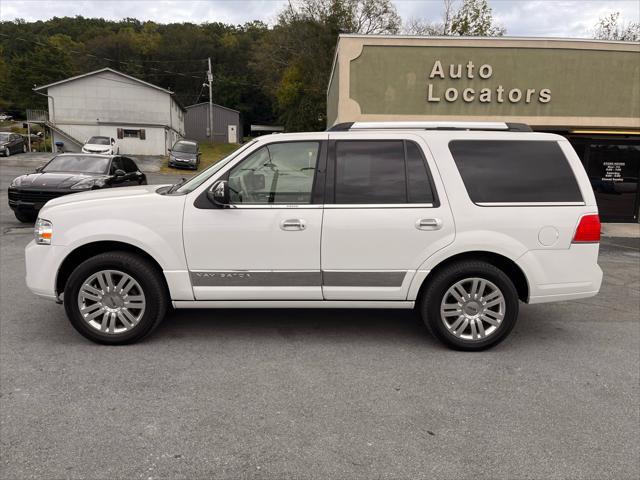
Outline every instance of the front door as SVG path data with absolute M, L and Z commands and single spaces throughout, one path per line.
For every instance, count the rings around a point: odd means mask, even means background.
M 452 216 L 440 180 L 430 172 L 437 172 L 422 140 L 417 137 L 409 139 L 398 134 L 349 133 L 348 136 L 338 132 L 330 134 L 325 213 L 323 223 L 322 245 L 323 295 L 326 300 L 405 300 L 412 280 L 418 268 L 429 256 L 453 241 L 455 231 Z
M 228 125 L 228 143 L 236 143 L 238 142 L 237 133 L 237 129 L 236 125 Z
M 185 251 L 195 300 L 321 300 L 320 245 L 322 221 L 322 200 L 313 193 L 319 166 L 325 162 L 326 150 L 323 134 L 319 134 L 317 140 L 271 143 L 252 152 L 228 171 L 223 177 L 229 181 L 232 205 L 228 208 L 219 208 L 207 203 L 187 201 L 183 224 Z

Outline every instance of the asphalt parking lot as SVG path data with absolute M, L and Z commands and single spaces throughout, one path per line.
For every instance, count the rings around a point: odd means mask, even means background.
M 394 479 L 471 478 L 638 478 L 640 471 L 640 251 L 637 239 L 604 239 L 599 262 L 606 274 L 600 296 L 579 301 L 545 305 L 522 305 L 519 322 L 509 339 L 491 351 L 477 353 L 450 352 L 426 334 L 417 317 L 409 311 L 243 310 L 177 311 L 170 316 L 144 343 L 125 347 L 96 346 L 76 333 L 65 318 L 63 307 L 29 294 L 24 284 L 24 247 L 31 239 L 31 231 L 15 220 L 7 204 L 7 185 L 24 167 L 0 167 L 0 446 L 0 477 L 4 479 L 41 478 L 149 479 L 242 478 Z M 150 183 L 171 183 L 179 178 L 148 174 Z

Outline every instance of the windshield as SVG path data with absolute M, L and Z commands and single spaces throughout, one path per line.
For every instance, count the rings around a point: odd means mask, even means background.
M 110 162 L 110 158 L 91 155 L 66 155 L 64 156 L 59 156 L 54 158 L 43 168 L 42 172 L 74 172 L 97 173 L 106 173 Z
M 198 147 L 196 143 L 190 142 L 186 142 L 182 141 L 180 142 L 176 142 L 174 145 L 172 150 L 176 152 L 189 153 L 197 153 L 198 149 Z
M 232 160 L 255 144 L 258 140 L 253 140 L 228 155 L 199 174 L 193 177 L 179 187 L 176 191 L 182 193 L 188 193 L 194 190 Z
M 4 133 L 0 132 L 0 141 L 8 141 L 9 139 L 9 133 Z
M 110 141 L 109 137 L 97 136 L 95 136 L 90 138 L 87 142 L 89 144 L 105 145 L 109 145 Z

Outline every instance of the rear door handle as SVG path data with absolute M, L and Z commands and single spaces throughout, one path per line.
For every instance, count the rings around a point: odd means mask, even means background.
M 415 225 L 417 229 L 422 230 L 438 230 L 442 228 L 442 223 L 441 219 L 437 218 L 425 218 L 417 220 Z
M 285 231 L 304 230 L 306 227 L 306 222 L 301 219 L 285 219 L 280 224 L 280 228 Z

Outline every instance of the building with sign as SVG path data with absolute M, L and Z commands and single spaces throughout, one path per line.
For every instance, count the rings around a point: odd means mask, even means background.
M 597 197 L 602 218 L 606 221 L 637 222 L 640 200 L 638 181 L 640 174 L 640 43 L 560 39 L 475 38 L 340 35 L 327 93 L 327 126 L 343 122 L 366 121 L 421 120 L 425 121 L 464 120 L 517 122 L 529 124 L 534 130 L 559 133 L 569 138 L 584 163 Z

